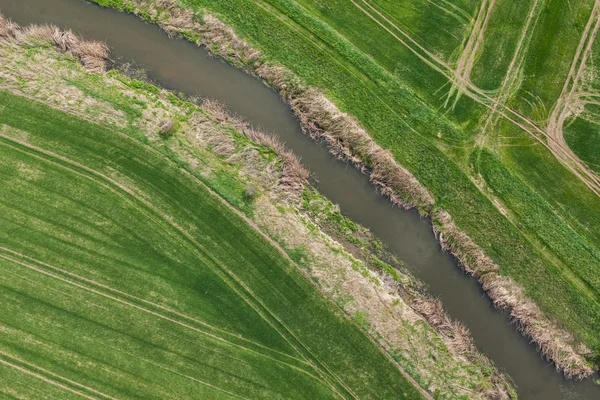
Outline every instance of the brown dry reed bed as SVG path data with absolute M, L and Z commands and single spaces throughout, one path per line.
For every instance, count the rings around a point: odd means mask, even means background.
M 304 132 L 316 140 L 323 140 L 328 144 L 330 152 L 337 158 L 350 162 L 366 174 L 379 192 L 388 198 L 393 204 L 403 208 L 417 208 L 421 214 L 432 218 L 435 233 L 443 249 L 454 255 L 465 272 L 477 277 L 497 308 L 510 310 L 511 320 L 536 345 L 543 356 L 554 362 L 557 370 L 563 372 L 566 377 L 581 379 L 595 372 L 584 357 L 591 352 L 583 345 L 575 346 L 573 336 L 547 318 L 535 303 L 525 295 L 524 290 L 510 278 L 497 273 L 499 268 L 474 241 L 456 226 L 448 212 L 436 206 L 434 198 L 410 172 L 397 163 L 392 154 L 375 143 L 354 117 L 342 112 L 317 89 L 307 87 L 289 70 L 281 66 L 265 61 L 260 52 L 247 42 L 237 36 L 231 28 L 213 16 L 206 14 L 196 17 L 192 10 L 179 8 L 176 0 L 129 0 L 138 13 L 142 11 L 161 26 L 171 36 L 193 32 L 200 37 L 196 44 L 205 46 L 208 50 L 260 77 L 266 84 L 276 89 L 298 117 Z M 414 305 L 432 325 L 446 328 L 449 323 L 437 324 L 436 319 L 441 308 L 435 300 L 429 299 L 430 305 Z M 465 331 L 464 327 L 455 327 L 459 338 Z M 471 347 L 461 343 L 459 347 L 466 349 Z
M 19 42 L 25 42 L 35 37 L 53 43 L 60 51 L 69 53 L 79 58 L 86 69 L 91 72 L 104 72 L 106 68 L 106 62 L 108 58 L 109 51 L 106 45 L 100 42 L 83 40 L 77 36 L 70 30 L 63 31 L 52 25 L 31 25 L 23 28 L 9 20 L 5 19 L 0 13 L 0 40 L 13 40 Z

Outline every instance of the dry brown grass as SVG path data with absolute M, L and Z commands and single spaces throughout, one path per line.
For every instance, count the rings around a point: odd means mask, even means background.
M 341 111 L 319 91 L 315 89 L 309 89 L 300 93 L 291 94 L 289 101 L 293 110 L 300 120 L 304 130 L 315 139 L 324 140 L 335 157 L 350 162 L 362 171 L 368 173 L 371 181 L 382 195 L 388 197 L 393 204 L 405 208 L 420 207 L 429 212 L 435 203 L 432 195 L 425 189 L 411 173 L 396 162 L 392 154 L 378 145 L 359 124 L 355 118 Z
M 571 335 L 546 318 L 537 305 L 525 295 L 524 290 L 517 285 L 509 278 L 492 272 L 484 275 L 480 279 L 482 285 L 494 303 L 497 308 L 510 310 L 510 316 L 521 332 L 535 342 L 541 354 L 554 362 L 557 370 L 563 372 L 566 377 L 581 379 L 590 375 L 595 371 L 588 364 L 582 354 L 589 353 L 589 349 L 575 349 L 572 344 L 573 340 Z
M 556 369 L 563 372 L 565 376 L 579 379 L 591 375 L 594 371 L 587 363 L 584 356 L 590 350 L 583 348 L 574 348 L 572 335 L 548 319 L 534 302 L 524 294 L 524 290 L 511 279 L 496 273 L 499 268 L 466 234 L 458 229 L 447 212 L 439 210 L 432 217 L 434 221 L 434 231 L 444 250 L 449 252 L 456 257 L 460 265 L 466 272 L 479 278 L 483 288 L 498 309 L 509 310 L 512 323 L 516 324 L 521 332 L 536 344 L 541 354 L 555 363 Z
M 69 51 L 74 55 L 80 58 L 85 68 L 91 72 L 104 72 L 106 68 L 106 61 L 108 58 L 108 49 L 106 45 L 100 42 L 79 40 Z
M 432 214 L 432 218 L 434 222 L 433 228 L 434 232 L 440 243 L 443 250 L 452 254 L 458 261 L 460 266 L 469 274 L 478 276 L 488 272 L 497 271 L 499 268 L 481 249 L 472 239 L 458 228 L 452 220 L 451 215 L 444 210 L 440 209 Z
M 460 356 L 473 356 L 477 353 L 469 331 L 461 322 L 451 320 L 444 310 L 441 300 L 428 296 L 415 297 L 410 306 L 428 322 L 432 328 L 442 336 L 448 348 L 454 353 Z
M 0 38 L 7 39 L 14 38 L 18 35 L 20 31 L 20 27 L 16 24 L 11 21 L 6 19 L 1 13 L 0 16 Z
M 60 51 L 69 53 L 79 58 L 82 62 L 84 67 L 90 72 L 100 73 L 105 71 L 109 52 L 107 46 L 100 42 L 94 41 L 87 41 L 78 37 L 70 30 L 63 31 L 52 25 L 30 25 L 23 28 L 7 19 L 0 14 L 0 38 L 7 40 L 15 40 L 18 42 L 25 42 L 35 37 L 52 42 Z
M 272 135 L 256 129 L 240 118 L 229 113 L 223 104 L 214 100 L 205 100 L 202 105 L 203 109 L 210 113 L 217 121 L 230 123 L 234 128 L 256 143 L 272 149 L 282 162 L 281 176 L 278 180 L 278 187 L 287 195 L 294 197 L 301 193 L 305 186 L 309 182 L 310 175 L 308 171 L 301 163 L 297 156 L 285 148 L 285 145 L 278 139 Z

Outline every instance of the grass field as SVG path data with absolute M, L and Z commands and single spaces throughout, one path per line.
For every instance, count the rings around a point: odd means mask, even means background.
M 4 189 L 0 192 L 0 296 L 5 307 L 0 315 L 0 372 L 3 394 L 36 397 L 41 392 L 48 398 L 164 398 L 168 397 L 233 398 L 421 398 L 419 394 L 394 365 L 355 324 L 347 319 L 272 245 L 201 182 L 160 153 L 134 139 L 4 90 L 0 92 L 0 151 L 3 160 L 0 171 Z
M 547 314 L 592 349 L 591 361 L 600 354 L 600 294 L 596 277 L 600 271 L 600 199 L 548 149 L 562 139 L 562 123 L 574 107 L 573 96 L 561 95 L 565 83 L 575 80 L 580 64 L 588 65 L 586 76 L 595 76 L 586 45 L 593 42 L 598 10 L 594 1 L 581 1 L 568 7 L 561 1 L 521 2 L 518 9 L 509 1 L 432 2 L 414 1 L 399 6 L 387 1 L 340 0 L 327 2 L 300 0 L 228 0 L 217 2 L 202 0 L 181 0 L 182 7 L 215 14 L 262 51 L 265 58 L 291 69 L 304 83 L 322 89 L 339 108 L 357 117 L 377 143 L 392 151 L 397 161 L 408 169 L 433 193 L 437 205 L 449 211 L 456 222 L 500 267 L 500 273 L 512 277 Z M 593 170 L 597 162 L 594 151 L 597 135 L 573 124 L 564 127 L 567 142 Z M 97 0 L 98 4 L 122 7 L 129 3 L 118 0 Z

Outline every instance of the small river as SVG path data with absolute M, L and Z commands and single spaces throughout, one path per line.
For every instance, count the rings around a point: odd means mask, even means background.
M 69 28 L 86 38 L 104 41 L 110 48 L 112 57 L 129 59 L 147 70 L 151 78 L 166 88 L 187 94 L 213 98 L 225 103 L 230 110 L 242 116 L 252 124 L 280 137 L 318 179 L 317 188 L 333 202 L 339 204 L 343 213 L 355 221 L 367 227 L 385 243 L 393 253 L 406 263 L 414 274 L 428 285 L 431 293 L 440 297 L 450 316 L 461 321 L 471 332 L 477 347 L 491 358 L 500 369 L 508 373 L 516 383 L 520 398 L 526 400 L 543 400 L 600 399 L 600 387 L 595 386 L 590 379 L 580 382 L 568 381 L 554 370 L 553 365 L 542 359 L 533 346 L 509 324 L 507 313 L 497 312 L 476 281 L 462 273 L 454 258 L 442 252 L 432 232 L 430 221 L 420 218 L 416 212 L 392 208 L 387 200 L 376 194 L 365 176 L 347 164 L 333 159 L 324 147 L 314 142 L 302 133 L 298 122 L 290 110 L 279 98 L 277 94 L 252 77 L 216 58 L 210 57 L 207 52 L 183 40 L 172 40 L 157 27 L 134 17 L 79 0 L 0 0 L 0 10 L 5 16 L 22 25 L 33 23 L 52 23 L 62 28 Z

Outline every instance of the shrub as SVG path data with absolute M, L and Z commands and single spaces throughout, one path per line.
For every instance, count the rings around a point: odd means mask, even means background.
M 164 139 L 166 139 L 170 137 L 175 133 L 177 126 L 176 122 L 172 119 L 164 119 L 160 122 L 159 129 L 159 135 Z

